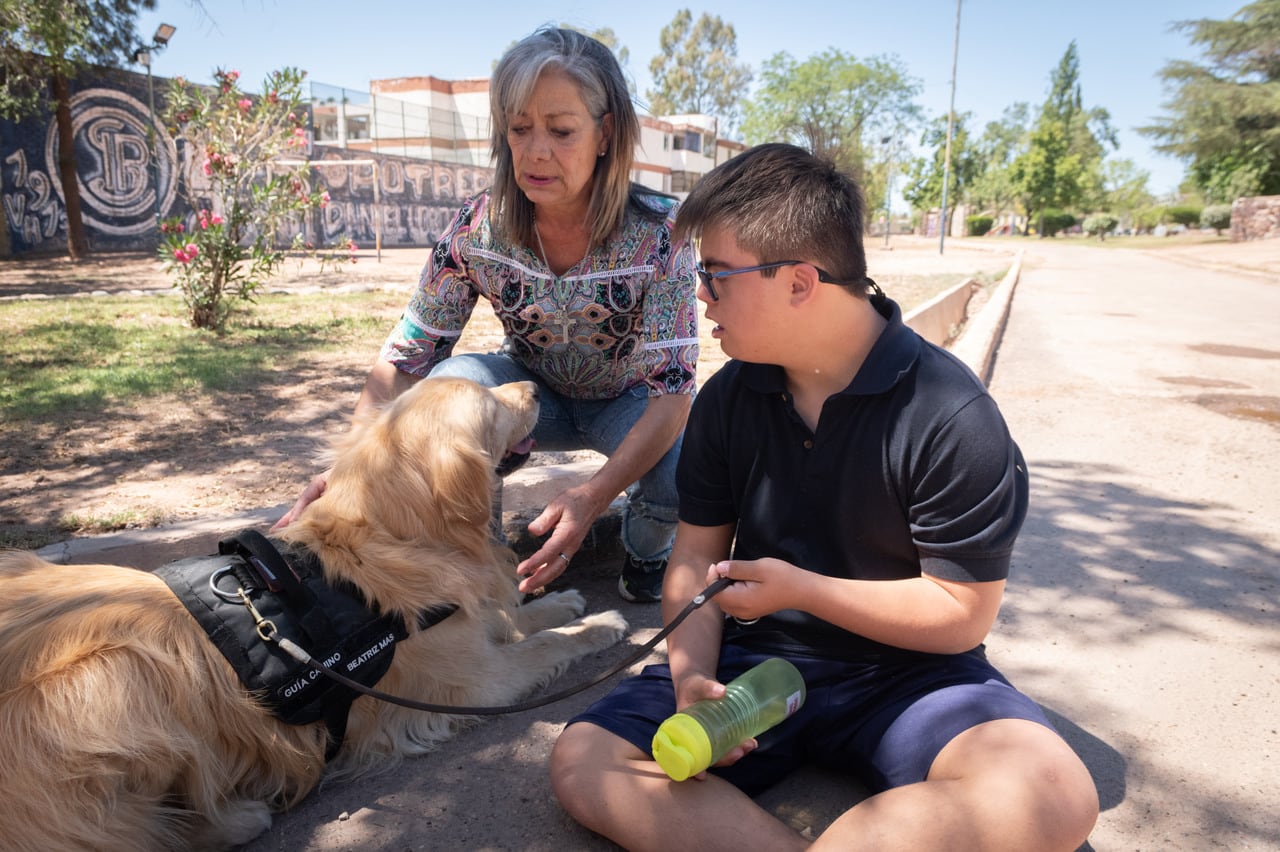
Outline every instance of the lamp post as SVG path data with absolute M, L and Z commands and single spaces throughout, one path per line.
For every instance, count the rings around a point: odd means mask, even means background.
M 882 144 L 886 146 L 886 178 L 885 201 L 885 222 L 884 247 L 888 248 L 891 226 L 891 203 L 892 181 L 892 157 L 893 151 L 891 145 L 893 136 L 884 136 L 881 140 Z
M 150 46 L 139 48 L 134 55 L 134 61 L 145 66 L 147 71 L 149 122 L 147 130 L 148 147 L 150 155 L 150 163 L 151 181 L 155 198 L 154 204 L 156 225 L 158 231 L 161 218 L 161 199 L 155 133 L 155 115 L 152 70 L 152 51 L 158 52 L 164 49 L 176 31 L 176 27 L 162 22 L 156 29 Z

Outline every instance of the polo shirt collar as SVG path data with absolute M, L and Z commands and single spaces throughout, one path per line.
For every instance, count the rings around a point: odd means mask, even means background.
M 888 322 L 858 372 L 842 394 L 847 395 L 872 395 L 886 392 L 896 385 L 913 367 L 920 353 L 922 339 L 904 323 L 900 306 L 888 297 L 872 295 L 870 299 L 873 306 Z M 780 366 L 768 364 L 743 363 L 742 374 L 748 387 L 759 393 L 781 393 L 785 391 L 785 373 Z

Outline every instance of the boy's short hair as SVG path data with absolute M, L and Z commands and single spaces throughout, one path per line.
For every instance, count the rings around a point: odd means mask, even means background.
M 719 227 L 733 234 L 739 245 L 765 263 L 797 259 L 817 264 L 841 282 L 862 282 L 867 272 L 863 243 L 864 205 L 859 186 L 830 162 L 792 144 L 771 143 L 756 146 L 722 164 L 701 178 L 680 208 L 675 228 L 675 238 L 698 238 L 707 228 Z M 851 291 L 865 293 L 865 286 L 849 284 Z

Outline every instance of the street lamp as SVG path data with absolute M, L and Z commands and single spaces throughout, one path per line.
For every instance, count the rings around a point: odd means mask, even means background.
M 151 163 L 151 179 L 155 200 L 155 217 L 158 230 L 161 218 L 161 204 L 155 132 L 155 115 L 152 70 L 152 51 L 158 52 L 164 49 L 176 31 L 176 27 L 162 22 L 156 29 L 150 46 L 137 48 L 133 58 L 135 62 L 145 66 L 147 70 L 147 77 L 149 105 L 149 120 L 147 134 Z

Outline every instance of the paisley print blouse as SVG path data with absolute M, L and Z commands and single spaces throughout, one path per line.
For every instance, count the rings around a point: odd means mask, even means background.
M 487 191 L 468 200 L 433 249 L 408 306 L 381 351 L 381 357 L 403 371 L 423 376 L 450 354 L 480 297 L 489 302 L 504 327 L 506 351 L 560 394 L 577 399 L 610 399 L 643 382 L 650 396 L 694 393 L 698 346 L 693 251 L 687 241 L 674 246 L 670 238 L 677 202 L 661 196 L 646 196 L 643 201 L 666 219 L 657 222 L 629 208 L 619 234 L 584 258 L 563 276 L 555 276 L 534 250 L 500 241 L 490 229 Z

